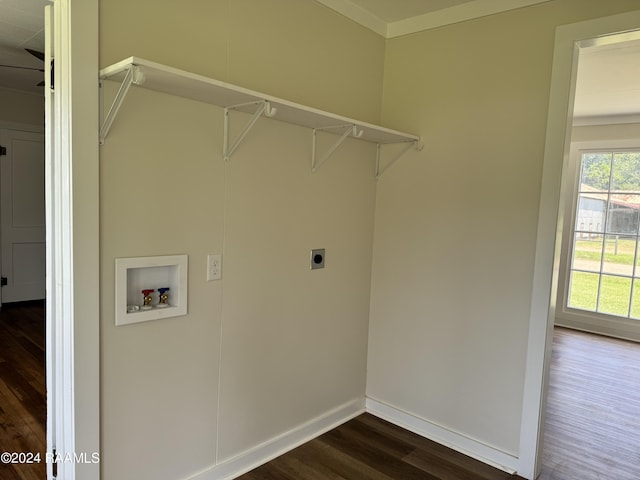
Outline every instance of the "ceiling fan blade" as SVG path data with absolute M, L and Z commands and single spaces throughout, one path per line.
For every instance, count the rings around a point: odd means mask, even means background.
M 35 57 L 42 61 L 44 61 L 45 57 L 44 53 L 42 52 L 27 48 L 25 48 L 26 51 Z

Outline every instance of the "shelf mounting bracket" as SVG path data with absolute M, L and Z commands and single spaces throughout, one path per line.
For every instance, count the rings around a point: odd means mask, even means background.
M 271 118 L 277 113 L 277 109 L 271 106 L 270 102 L 266 100 L 258 100 L 260 101 L 251 102 L 225 107 L 224 112 L 223 156 L 226 162 L 229 162 L 232 155 L 258 120 L 263 114 L 267 117 Z M 257 108 L 252 117 L 239 134 L 230 146 L 230 111 L 236 109 L 243 107 L 251 106 L 256 104 Z
M 424 145 L 418 141 L 413 141 L 409 142 L 406 142 L 406 146 L 399 152 L 392 157 L 386 164 L 384 168 L 380 168 L 381 160 L 381 155 L 382 145 L 377 143 L 376 162 L 376 169 L 375 176 L 376 180 L 380 178 L 385 171 L 386 171 L 395 163 L 409 151 L 414 148 L 417 151 L 423 151 Z
M 312 162 L 311 160 L 312 173 L 315 173 L 323 163 L 331 157 L 342 143 L 350 136 L 357 138 L 362 137 L 363 131 L 358 129 L 355 124 L 350 124 L 346 125 L 341 125 L 319 128 L 314 128 L 312 132 Z M 339 138 L 325 153 L 318 161 L 317 159 L 317 132 L 323 130 L 340 129 L 345 127 L 345 130 Z
M 142 85 L 145 80 L 144 74 L 139 69 L 136 65 L 132 65 L 128 69 L 111 106 L 99 130 L 99 142 L 101 145 L 105 143 L 105 139 L 118 112 L 132 84 L 138 85 Z M 102 82 L 100 82 L 100 107 L 102 110 L 103 100 Z

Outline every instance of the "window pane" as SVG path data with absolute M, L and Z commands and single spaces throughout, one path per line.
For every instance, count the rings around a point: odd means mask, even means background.
M 604 232 L 605 212 L 607 204 L 607 194 L 581 193 L 579 196 L 577 213 L 576 218 L 576 231 L 589 234 L 596 232 Z
M 636 237 L 620 235 L 606 235 L 604 259 L 601 270 L 605 273 L 609 273 L 632 276 L 635 258 L 636 244 Z
M 626 278 L 606 275 L 602 275 L 598 305 L 598 312 L 627 317 L 630 303 L 631 283 L 631 278 Z
M 612 157 L 612 153 L 608 152 L 598 152 L 594 153 L 586 153 L 582 155 L 581 180 L 580 190 L 583 191 L 583 186 L 589 189 L 604 191 L 609 190 L 609 180 Z
M 640 195 L 626 194 L 611 194 L 608 203 L 607 221 L 607 233 L 638 234 Z
M 585 310 L 595 311 L 597 305 L 599 274 L 572 271 L 569 289 L 569 296 L 568 307 Z
M 640 278 L 640 241 L 639 243 L 637 239 L 636 244 L 636 249 L 635 266 L 634 277 L 636 277 Z
M 640 280 L 635 279 L 634 283 L 630 315 L 630 317 L 636 319 L 640 319 Z
M 573 260 L 571 268 L 574 269 L 591 271 L 596 272 L 600 272 L 603 244 L 603 235 L 598 235 L 583 233 L 576 233 L 575 236 Z
M 613 154 L 613 160 L 611 186 L 611 191 L 623 191 L 640 192 L 640 152 L 618 152 Z
M 640 151 L 601 151 L 581 154 L 580 174 L 578 186 L 572 249 L 569 256 L 570 264 L 570 276 L 566 300 L 567 307 L 625 317 L 640 318 Z

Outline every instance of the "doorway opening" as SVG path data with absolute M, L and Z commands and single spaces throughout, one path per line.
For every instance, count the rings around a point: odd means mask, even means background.
M 24 462 L 16 461 L 0 463 L 0 478 L 44 478 L 46 470 L 46 421 L 47 404 L 45 374 L 46 367 L 45 276 L 45 163 L 44 126 L 32 125 L 16 129 L 0 128 L 0 144 L 2 148 L 0 159 L 0 262 L 2 273 L 0 292 L 0 408 L 0 451 L 26 455 Z M 20 96 L 5 91 L 5 96 Z M 42 114 L 45 106 L 41 102 Z
M 640 345 L 575 331 L 580 330 L 602 335 L 640 340 L 640 323 L 634 309 L 636 299 L 640 299 L 640 289 L 634 291 L 636 272 L 639 207 L 633 202 L 640 199 L 640 167 L 640 90 L 636 85 L 640 62 L 640 42 L 627 32 L 622 35 L 610 35 L 605 43 L 595 39 L 577 43 L 572 122 L 568 125 L 569 153 L 563 174 L 562 200 L 565 205 L 551 365 L 545 420 L 545 438 L 541 479 L 566 478 L 601 479 L 606 475 L 621 479 L 636 479 L 640 474 L 637 459 L 631 460 L 628 442 L 634 442 L 635 405 L 640 405 L 640 391 L 629 387 L 629 378 L 635 376 L 633 365 L 640 357 Z
M 0 4 L 0 17 L 7 27 L 0 41 L 0 100 L 2 107 L 0 117 L 0 385 L 0 452 L 23 454 L 24 458 L 10 458 L 0 463 L 0 478 L 45 479 L 47 443 L 46 432 L 47 404 L 45 372 L 46 367 L 45 282 L 45 164 L 44 52 L 45 26 L 44 16 L 45 0 L 22 0 Z
M 578 48 L 573 120 L 570 130 L 568 159 L 563 192 L 565 226 L 562 240 L 556 316 L 556 325 L 640 341 L 640 252 L 638 239 L 640 232 L 640 89 L 637 79 L 640 74 L 640 40 L 629 39 L 630 33 L 611 39 L 612 43 L 585 46 Z
M 521 435 L 521 457 L 522 473 L 528 478 L 536 478 L 542 467 L 544 427 L 552 349 L 552 343 L 557 311 L 561 305 L 556 303 L 561 270 L 560 258 L 563 231 L 571 226 L 571 220 L 566 218 L 566 193 L 573 180 L 568 172 L 579 50 L 595 46 L 612 45 L 627 41 L 640 39 L 640 11 L 636 11 L 558 27 L 556 35 L 542 182 L 531 311 L 527 362 Z
M 93 459 L 99 451 L 99 311 L 96 299 L 99 291 L 99 266 L 98 130 L 96 120 L 98 116 L 98 0 L 39 0 L 45 7 L 44 51 L 45 147 L 46 287 L 46 347 L 47 453 L 53 456 L 53 450 L 61 458 L 80 456 Z M 45 460 L 47 478 L 55 477 L 69 479 L 97 480 L 100 476 L 100 466 L 98 462 L 85 463 L 49 462 Z M 21 13 L 33 0 L 16 0 L 0 5 Z M 56 69 L 50 68 L 55 58 Z M 16 128 L 13 121 L 7 128 Z M 2 15 L 4 23 L 10 17 Z M 4 102 L 1 116 L 6 110 Z

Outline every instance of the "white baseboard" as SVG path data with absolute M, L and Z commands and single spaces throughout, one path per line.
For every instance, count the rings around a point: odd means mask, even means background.
M 405 429 L 490 465 L 512 474 L 517 471 L 518 457 L 509 454 L 464 435 L 450 430 L 408 413 L 370 398 L 366 399 L 366 411 L 371 414 Z
M 459 433 L 455 432 L 373 399 L 368 398 L 355 400 L 347 403 L 238 455 L 191 476 L 184 480 L 231 480 L 295 448 L 365 412 L 369 413 L 410 431 L 511 474 L 517 471 L 518 457 L 502 451 Z
M 557 326 L 590 333 L 612 337 L 635 342 L 640 342 L 640 328 L 636 320 L 632 320 L 624 318 L 617 319 L 599 318 L 594 318 L 587 315 L 571 315 L 569 316 L 556 316 L 555 322 L 555 326 Z
M 231 480 L 299 446 L 365 412 L 365 399 L 361 398 L 344 404 L 291 430 L 271 439 L 232 458 L 189 477 L 184 480 Z

